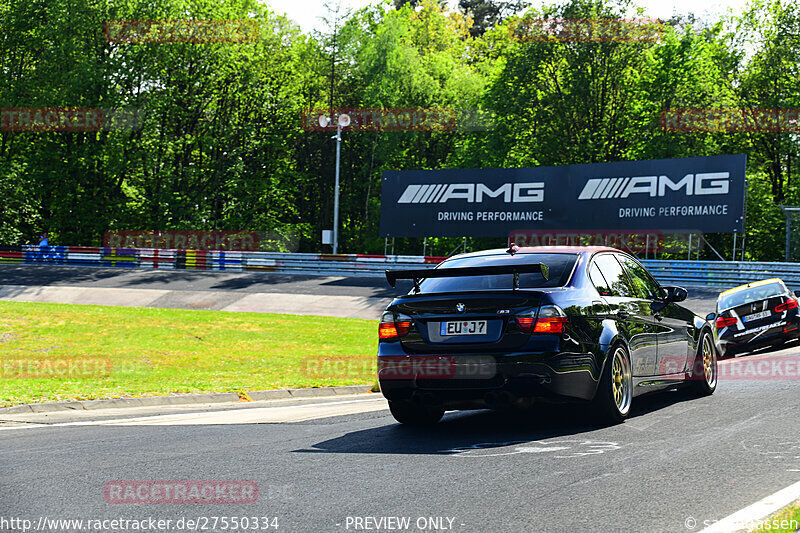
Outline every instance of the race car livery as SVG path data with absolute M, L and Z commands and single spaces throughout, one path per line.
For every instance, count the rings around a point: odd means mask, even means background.
M 716 313 L 712 313 L 708 318 L 715 326 L 715 340 L 720 356 L 729 356 L 763 347 L 781 343 L 798 338 L 800 330 L 800 319 L 798 315 L 798 299 L 778 277 L 743 285 L 723 292 L 718 296 Z

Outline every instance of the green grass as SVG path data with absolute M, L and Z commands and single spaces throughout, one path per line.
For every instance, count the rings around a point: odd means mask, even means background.
M 75 399 L 113 398 L 180 393 L 232 392 L 297 387 L 315 387 L 374 383 L 374 358 L 377 348 L 377 321 L 339 318 L 253 313 L 11 302 L 0 303 L 0 405 Z M 328 358 L 351 358 L 362 363 L 349 365 L 346 372 L 320 372 L 319 361 Z M 83 374 L 68 376 L 50 370 L 68 363 L 83 365 Z M 108 366 L 100 368 L 92 365 L 98 361 Z
M 760 527 L 753 527 L 750 531 L 756 532 L 769 531 L 772 533 L 794 533 L 798 528 L 790 526 L 800 524 L 800 500 L 799 500 L 764 520 Z

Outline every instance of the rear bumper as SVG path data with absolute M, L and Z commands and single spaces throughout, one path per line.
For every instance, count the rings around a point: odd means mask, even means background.
M 772 327 L 759 335 L 755 332 L 738 338 L 734 336 L 725 336 L 717 340 L 717 348 L 720 356 L 730 356 L 740 353 L 746 352 L 773 345 L 778 343 L 797 339 L 800 333 L 800 327 L 796 318 L 786 323 Z
M 551 353 L 492 355 L 480 354 L 418 355 L 378 355 L 378 374 L 382 392 L 387 399 L 394 401 L 413 400 L 455 408 L 479 407 L 492 407 L 520 399 L 589 400 L 594 397 L 602 370 L 602 351 L 597 353 Z

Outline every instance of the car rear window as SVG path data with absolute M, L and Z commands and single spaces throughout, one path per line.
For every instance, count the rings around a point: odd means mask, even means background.
M 549 279 L 545 279 L 540 273 L 519 274 L 520 289 L 549 288 L 564 286 L 568 281 L 578 258 L 578 254 L 563 254 L 519 254 L 512 256 L 505 254 L 479 256 L 448 260 L 439 265 L 438 269 L 495 266 L 505 266 L 517 264 L 532 264 L 543 263 L 549 267 Z M 509 290 L 513 288 L 513 274 L 503 274 L 499 275 L 425 279 L 420 283 L 421 292 L 426 293 L 495 290 Z
M 718 307 L 720 311 L 733 308 L 750 303 L 757 302 L 775 296 L 781 295 L 786 293 L 785 287 L 779 282 L 772 283 L 743 290 L 723 296 L 719 300 Z

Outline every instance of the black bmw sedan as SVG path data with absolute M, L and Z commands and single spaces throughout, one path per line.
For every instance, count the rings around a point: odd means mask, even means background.
M 686 299 L 687 291 L 679 287 L 662 287 L 634 257 L 615 249 L 596 247 L 542 247 L 491 250 L 455 256 L 428 270 L 386 271 L 387 280 L 393 287 L 398 279 L 413 279 L 413 290 L 394 300 L 383 314 L 379 328 L 378 373 L 381 389 L 396 420 L 405 424 L 422 425 L 438 423 L 446 410 L 494 408 L 528 405 L 538 401 L 573 401 L 590 403 L 600 421 L 618 424 L 628 416 L 634 396 L 686 383 L 700 395 L 713 394 L 717 383 L 717 360 L 710 324 L 677 303 Z

